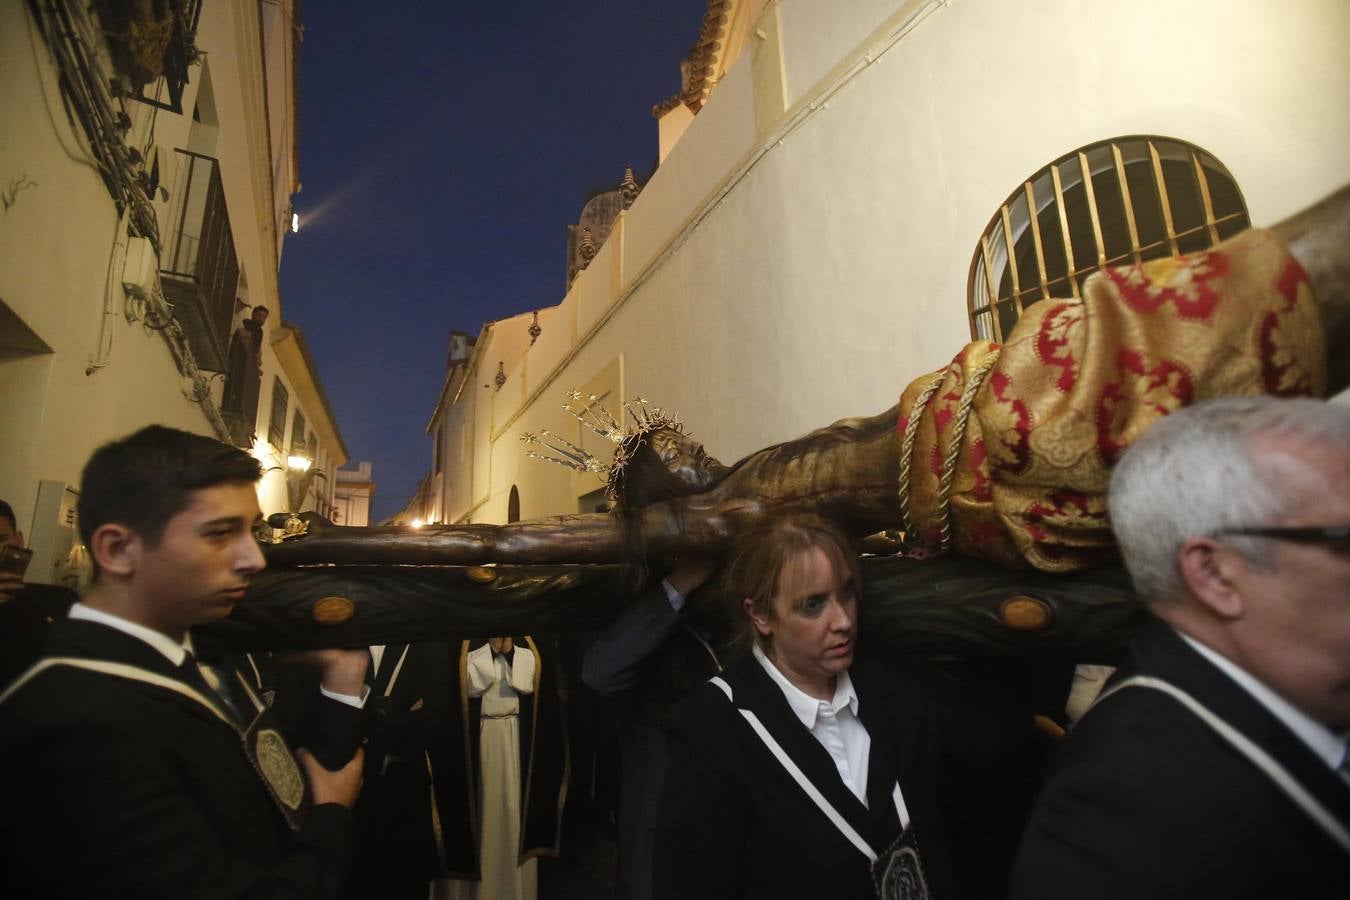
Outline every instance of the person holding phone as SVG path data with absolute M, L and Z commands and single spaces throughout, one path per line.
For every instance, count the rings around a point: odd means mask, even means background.
M 16 516 L 10 504 L 0 499 L 0 690 L 28 667 L 39 655 L 48 630 L 55 621 L 63 617 L 77 598 L 76 593 L 62 586 L 23 583 L 32 553 L 25 545 L 23 533 L 18 529 Z
M 23 533 L 18 530 L 15 514 L 10 504 L 0 499 L 0 602 L 8 601 L 21 589 L 23 576 L 31 553 L 25 550 Z

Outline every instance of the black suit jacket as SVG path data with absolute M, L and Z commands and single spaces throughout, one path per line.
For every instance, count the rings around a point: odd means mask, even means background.
M 794 715 L 780 689 L 750 655 L 722 673 L 734 692 L 735 705 L 712 683 L 702 685 L 674 710 L 670 732 L 671 759 L 662 793 L 655 852 L 654 893 L 657 898 L 874 898 L 868 859 L 841 834 L 783 768 L 737 710 L 737 706 L 752 711 L 814 785 L 876 851 L 883 849 L 901 830 L 891 794 L 898 777 L 917 838 L 930 890 L 940 900 L 953 897 L 942 817 L 938 807 L 939 745 L 931 704 L 916 684 L 856 664 L 850 672 L 859 700 L 858 713 L 871 738 L 866 809 L 845 785 L 828 753 Z
M 9 600 L 0 604 L 0 690 L 29 667 L 40 655 L 48 632 L 55 622 L 65 617 L 71 605 L 79 599 L 73 590 L 62 586 L 38 584 L 26 584 Z
M 1037 803 L 1015 864 L 1012 895 L 1016 898 L 1238 898 L 1341 898 L 1350 890 L 1350 857 L 1264 774 L 1175 699 L 1153 689 L 1129 687 L 1103 701 L 1078 723 Z M 1266 751 L 1291 772 L 1345 827 L 1350 828 L 1350 787 L 1267 710 L 1160 621 L 1142 631 L 1117 679 L 1134 674 L 1156 676 L 1186 691 Z
M 472 852 L 472 839 L 459 831 L 459 810 L 441 810 L 432 787 L 432 775 L 464 783 L 462 762 L 446 773 L 438 768 L 447 753 L 462 761 L 465 746 L 457 688 L 459 641 L 386 645 L 371 684 L 372 719 L 362 794 L 355 809 L 359 846 L 348 898 L 426 900 L 429 880 L 454 873 L 451 861 Z
M 678 613 L 672 606 L 662 583 L 656 583 L 627 608 L 585 652 L 581 678 L 592 691 L 615 702 L 621 758 L 621 792 L 618 814 L 618 856 L 617 895 L 625 900 L 648 900 L 652 895 L 652 861 L 658 806 L 668 755 L 665 727 L 670 708 L 692 687 L 719 671 L 716 659 L 691 631 L 685 608 Z
M 0 819 L 0 868 L 10 883 L 31 885 L 32 896 L 123 898 L 276 898 L 337 896 L 349 852 L 350 812 L 335 803 L 312 807 L 300 832 L 292 832 L 243 751 L 238 731 L 192 700 L 162 687 L 60 665 L 38 674 L 0 705 L 0 791 L 7 812 Z M 63 620 L 52 627 L 45 655 L 85 657 L 124 663 L 175 678 L 177 669 L 147 643 L 95 622 Z

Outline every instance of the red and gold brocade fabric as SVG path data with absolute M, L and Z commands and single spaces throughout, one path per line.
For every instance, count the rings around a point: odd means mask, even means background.
M 941 384 L 919 417 L 910 470 L 910 519 L 926 545 L 937 546 L 941 522 L 939 486 L 943 457 L 950 451 L 963 387 L 991 353 L 999 356 L 979 388 L 960 444 L 951 489 L 952 550 L 1008 564 L 1058 572 L 1079 569 L 1116 557 L 1105 504 L 1111 466 L 1126 446 L 1155 420 L 1184 405 L 1224 395 L 1322 395 L 1325 391 L 1325 352 L 1318 309 L 1305 273 L 1273 234 L 1249 230 L 1204 253 L 1103 270 L 1089 278 L 1081 299 L 1045 300 L 1028 307 L 1002 347 L 983 340 L 967 344 L 946 369 Z M 902 438 L 916 401 L 932 375 L 911 382 L 901 397 L 899 427 Z

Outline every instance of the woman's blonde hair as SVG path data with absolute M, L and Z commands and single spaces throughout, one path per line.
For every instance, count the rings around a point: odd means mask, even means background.
M 836 573 L 846 575 L 851 580 L 856 594 L 861 596 L 862 582 L 857 555 L 850 540 L 836 525 L 816 515 L 802 514 L 778 518 L 745 532 L 733 546 L 726 571 L 726 596 L 740 609 L 746 599 L 751 600 L 752 614 L 773 619 L 773 599 L 793 585 L 783 585 L 783 577 L 796 560 L 811 549 L 818 549 L 824 553 Z M 760 640 L 749 614 L 741 614 L 742 641 Z

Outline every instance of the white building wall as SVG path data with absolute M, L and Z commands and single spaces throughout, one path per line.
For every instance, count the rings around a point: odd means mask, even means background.
M 485 392 L 473 421 L 475 521 L 505 521 L 506 495 L 517 484 L 525 517 L 576 511 L 576 498 L 597 487 L 595 479 L 523 459 L 519 433 L 566 426 L 559 408 L 565 389 L 587 385 L 608 369 L 613 390 L 681 411 L 692 430 L 725 462 L 846 415 L 871 414 L 892 405 L 908 380 L 947 361 L 969 337 L 965 295 L 970 262 L 984 227 L 1006 197 L 1036 170 L 1079 146 L 1114 137 L 1148 133 L 1188 141 L 1214 154 L 1236 178 L 1255 224 L 1270 224 L 1350 181 L 1350 5 L 1339 0 L 1294 0 L 1278 7 L 1253 0 L 1139 0 L 1131 5 L 1076 0 L 911 2 L 783 0 L 760 17 L 761 37 L 738 60 L 552 317 L 575 325 L 576 337 L 564 348 L 546 331 L 501 392 Z
M 335 474 L 336 487 L 334 497 L 334 521 L 341 525 L 352 526 L 365 526 L 371 524 L 369 518 L 370 505 L 373 493 L 372 464 L 368 461 L 361 461 L 353 469 L 343 468 L 337 470 Z
M 268 117 L 273 107 L 287 108 L 281 92 L 289 92 L 290 84 L 279 78 L 280 84 L 270 84 L 263 70 L 265 43 L 260 29 L 263 23 L 259 4 L 242 0 L 203 3 L 198 42 L 210 65 L 217 112 L 222 125 L 218 147 L 222 182 L 229 204 L 231 224 L 241 268 L 250 287 L 252 303 L 266 305 L 277 316 L 280 306 L 277 274 L 279 270 L 280 210 L 289 200 L 289 196 L 279 196 L 273 191 L 274 175 L 283 165 L 272 158 L 272 136 Z M 280 148 L 289 157 L 289 144 Z
M 162 335 L 145 324 L 143 312 L 121 289 L 127 240 L 113 200 L 91 163 L 83 138 L 67 121 L 51 56 L 24 2 L 0 4 L 0 80 L 6 95 L 0 107 L 0 192 L 6 192 L 6 206 L 0 213 L 0 434 L 6 435 L 7 461 L 0 469 L 0 496 L 12 503 L 25 531 L 43 479 L 77 484 L 83 463 L 97 446 L 153 422 L 215 436 L 211 416 L 189 396 L 191 383 L 181 374 Z M 280 321 L 277 275 L 280 234 L 275 224 L 295 185 L 292 146 L 294 102 L 290 77 L 265 77 L 264 7 L 291 14 L 291 3 L 259 4 L 254 0 L 213 0 L 204 4 L 196 42 L 206 61 L 192 69 L 178 114 L 133 101 L 127 108 L 133 120 L 127 143 L 153 152 L 155 144 L 168 150 L 160 184 L 172 189 L 178 157 L 173 148 L 192 148 L 218 158 L 241 275 L 240 297 L 269 306 L 273 325 Z M 207 77 L 217 122 L 193 127 L 191 113 Z M 279 369 L 275 355 L 265 345 L 260 416 L 264 435 L 271 377 Z M 266 43 L 266 52 L 283 55 L 266 63 L 274 71 L 289 73 L 291 46 L 287 38 Z M 169 235 L 171 199 L 155 199 L 161 236 Z M 213 378 L 210 403 L 219 404 L 222 378 Z M 263 490 L 265 512 L 284 507 L 270 505 L 267 485 Z M 269 117 L 285 134 L 273 137 Z
M 327 513 L 334 501 L 337 469 L 346 462 L 346 458 L 320 436 L 321 431 L 316 425 L 325 411 L 304 402 L 304 394 L 291 375 L 280 366 L 269 367 L 265 362 L 259 401 L 258 427 L 252 453 L 264 466 L 264 476 L 259 485 L 259 498 L 264 514 L 281 511 L 292 511 L 287 489 L 288 457 L 297 439 L 294 429 L 296 408 L 300 409 L 306 423 L 306 432 L 315 432 L 315 443 L 307 446 L 315 473 L 298 512 L 316 510 Z M 269 425 L 273 402 L 273 388 L 277 380 L 288 391 L 282 442 L 274 445 L 269 438 Z M 267 354 L 271 359 L 276 360 L 275 354 Z
M 66 121 L 54 67 L 48 61 L 47 48 L 24 3 L 0 6 L 0 84 L 5 84 L 5 102 L 0 107 L 0 191 L 27 182 L 0 216 L 0 434 L 7 435 L 8 464 L 0 467 L 0 496 L 10 501 L 26 531 L 41 479 L 77 484 L 84 461 L 98 444 L 153 421 L 205 433 L 211 428 L 198 406 L 184 396 L 182 379 L 162 338 L 142 322 L 127 321 L 121 282 L 126 233 L 110 195 L 89 160 L 83 140 Z M 187 142 L 188 118 L 134 103 L 131 142 L 143 145 L 153 120 L 156 139 L 181 146 Z M 41 343 L 20 350 L 15 341 L 30 333 Z M 183 106 L 190 111 L 196 85 L 187 86 Z M 155 208 L 162 218 L 168 205 L 160 201 Z

